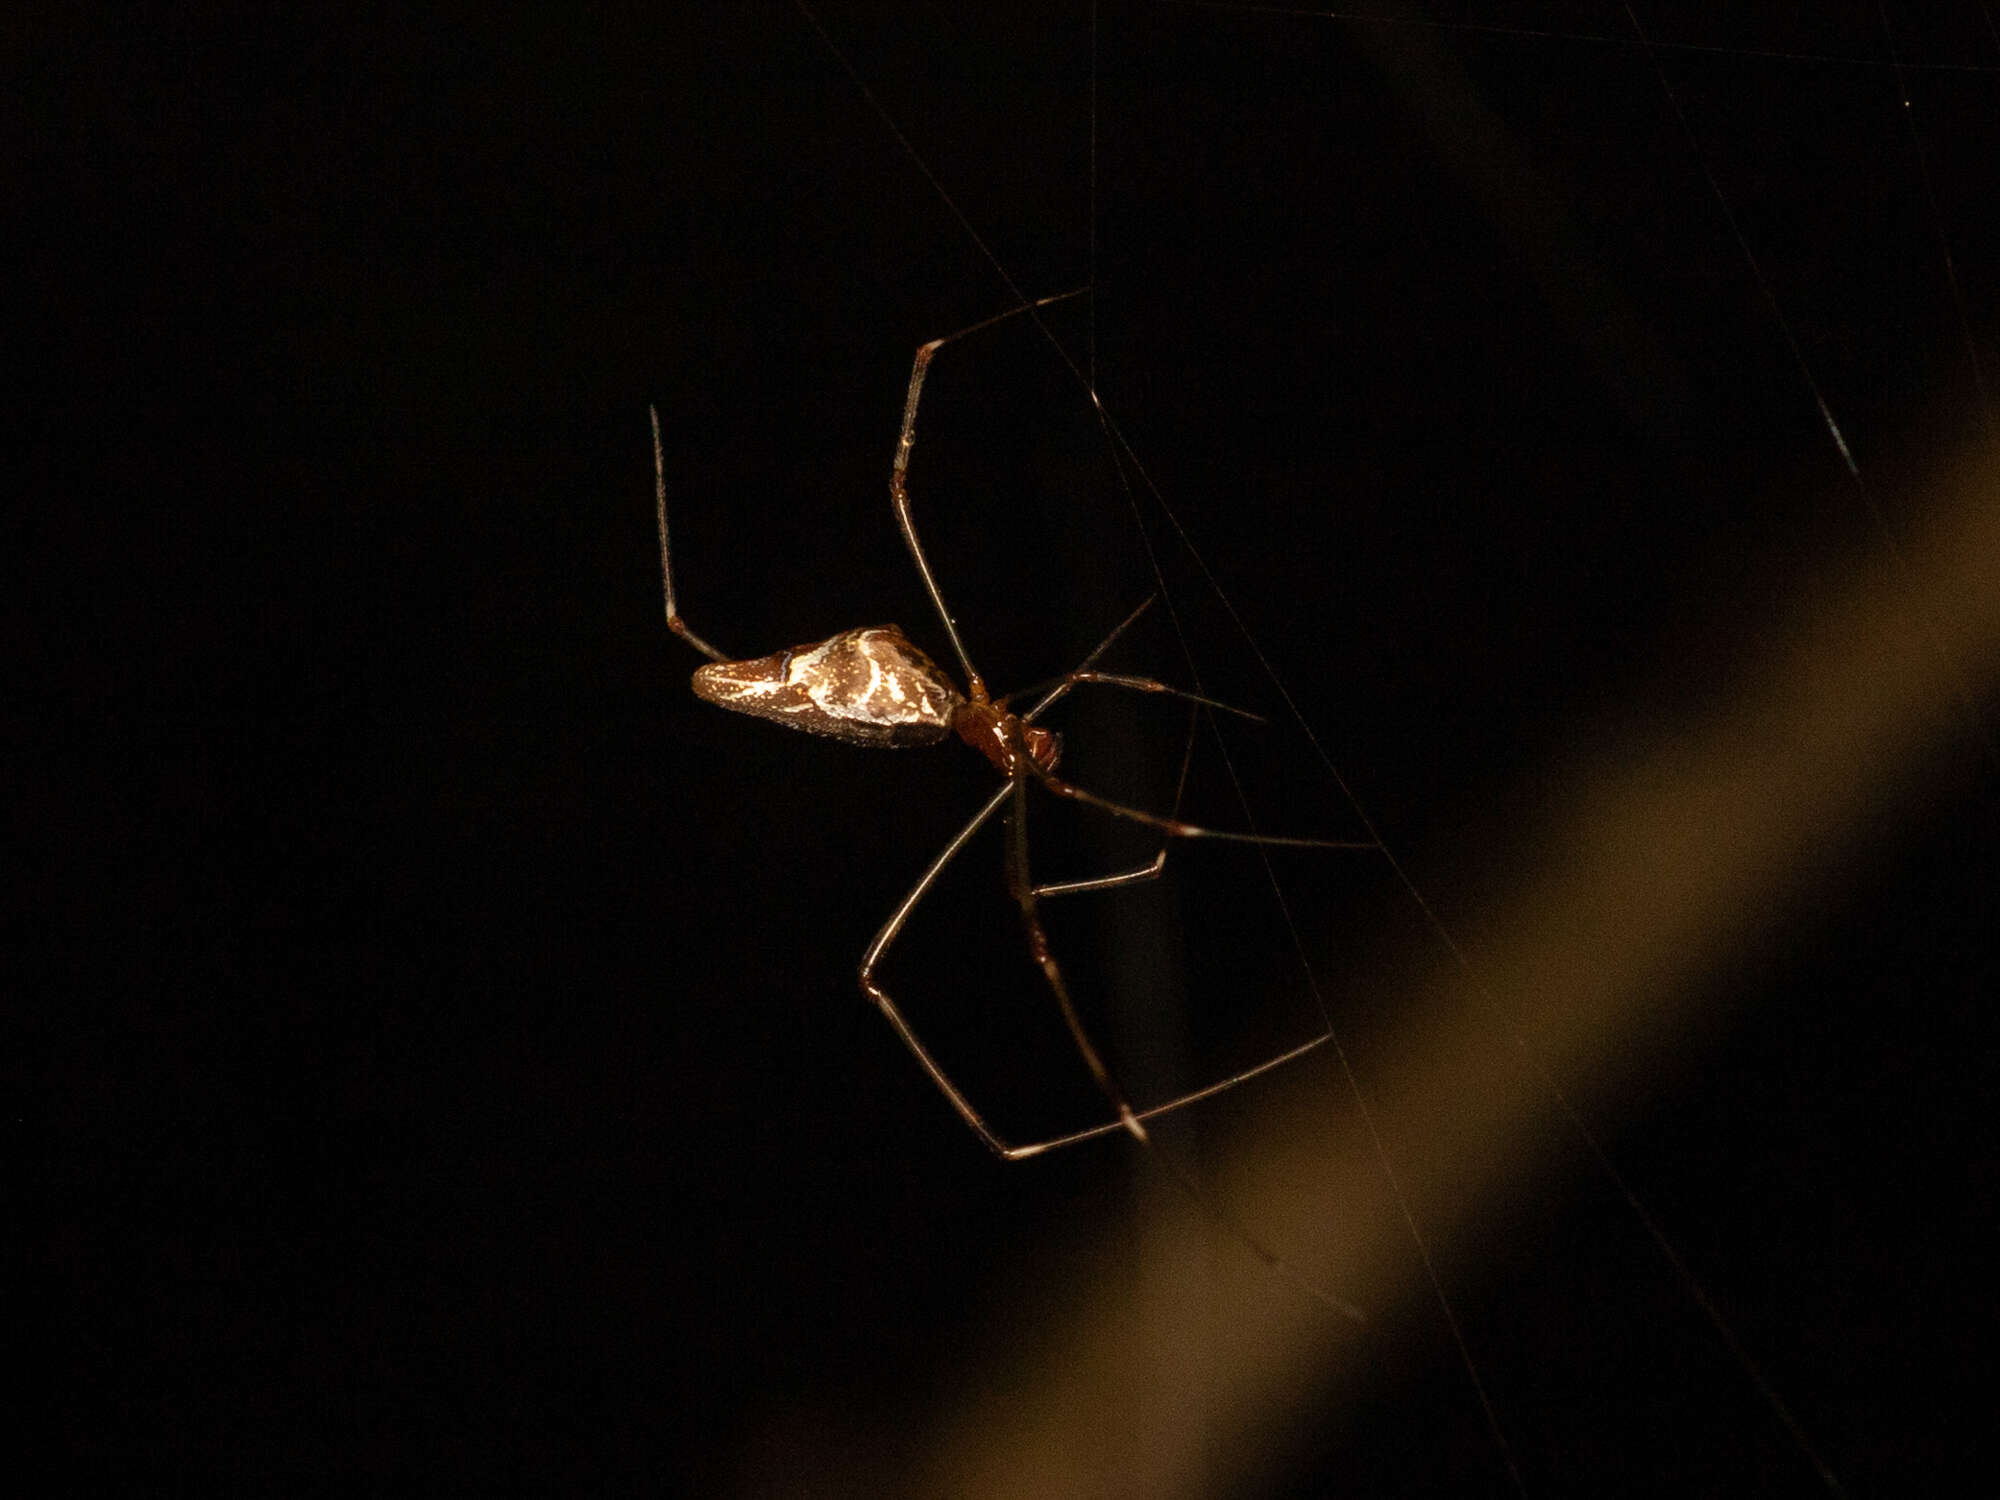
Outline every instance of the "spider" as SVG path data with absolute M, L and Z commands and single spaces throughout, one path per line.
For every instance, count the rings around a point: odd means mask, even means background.
M 1077 667 L 1048 683 L 1025 713 L 1010 704 L 1036 690 L 995 698 L 974 666 L 915 530 L 906 485 L 919 399 L 932 358 L 945 346 L 1014 316 L 1082 294 L 1070 292 L 1026 303 L 918 348 L 909 381 L 890 485 L 897 525 L 965 676 L 964 692 L 894 624 L 849 629 L 821 641 L 746 660 L 732 659 L 691 630 L 677 609 L 669 547 L 658 409 L 650 408 L 665 619 L 671 631 L 711 660 L 693 673 L 692 690 L 703 700 L 798 730 L 865 746 L 920 746 L 956 737 L 983 755 L 1006 780 L 941 849 L 881 927 L 859 961 L 859 985 L 967 1126 L 1000 1158 L 1018 1160 L 1121 1130 L 1150 1145 L 1144 1121 L 1217 1094 L 1292 1060 L 1326 1040 L 1326 1033 L 1214 1083 L 1144 1109 L 1134 1109 L 1081 1022 L 1037 909 L 1041 898 L 1114 889 L 1159 877 L 1171 839 L 1205 838 L 1260 845 L 1332 849 L 1373 849 L 1373 843 L 1273 836 L 1214 829 L 1120 804 L 1069 782 L 1056 773 L 1061 738 L 1035 721 L 1073 689 L 1088 686 L 1164 695 L 1207 710 L 1258 716 L 1151 678 L 1098 671 L 1094 664 L 1155 600 L 1150 597 L 1115 627 Z M 1076 1050 L 1117 1118 L 1091 1127 L 1020 1145 L 999 1136 L 932 1055 L 876 976 L 889 949 L 947 866 L 1003 806 L 1007 807 L 1006 886 L 1020 913 L 1028 946 L 1054 998 Z M 1167 836 L 1153 860 L 1137 868 L 1083 880 L 1037 885 L 1030 878 L 1024 814 L 1030 786 L 1153 828 Z M 1193 746 L 1192 721 L 1182 766 L 1182 785 Z

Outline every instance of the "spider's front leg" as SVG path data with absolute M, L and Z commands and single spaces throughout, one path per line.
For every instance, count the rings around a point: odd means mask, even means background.
M 1172 816 L 1164 816 L 1116 802 L 1077 786 L 1056 774 L 1053 763 L 1034 756 L 1022 756 L 1023 770 L 1036 777 L 1050 792 L 1160 830 L 1172 838 L 1204 838 L 1271 846 L 1340 849 L 1372 849 L 1380 846 L 1373 841 L 1311 839 L 1221 830 L 1182 821 L 1178 815 L 1184 793 L 1196 724 L 1191 722 Z M 1098 686 L 1165 696 L 1190 703 L 1198 711 L 1204 708 L 1263 723 L 1262 715 L 1149 678 L 1098 671 L 1091 664 L 1149 606 L 1150 599 L 1133 612 L 1080 667 L 1060 677 L 1017 722 L 1026 729 L 1047 710 L 1077 687 Z M 1073 890 L 1108 889 L 1156 874 L 1165 852 L 1155 864 L 1098 881 L 1070 882 L 1039 894 L 1066 894 Z M 994 707 L 1004 710 L 1008 699 L 1002 699 Z
M 671 567 L 665 495 L 663 458 L 659 420 L 656 407 L 649 406 L 656 479 L 656 507 L 666 623 L 671 631 L 713 661 L 728 661 L 728 657 L 692 631 L 681 618 L 677 608 Z
M 914 428 L 919 403 L 930 361 L 943 346 L 1023 313 L 1034 314 L 1038 309 L 1083 294 L 1087 288 L 1030 301 L 920 347 L 914 357 L 892 470 L 890 494 L 901 534 L 966 676 L 969 695 L 976 699 L 985 697 L 984 684 L 963 643 L 954 618 L 937 583 L 915 528 L 907 491 L 907 473 L 914 442 Z

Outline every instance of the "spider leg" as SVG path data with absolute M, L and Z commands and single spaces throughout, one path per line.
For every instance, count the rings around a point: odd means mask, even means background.
M 1336 840 L 1256 834 L 1192 824 L 1121 804 L 1077 786 L 1043 768 L 1024 754 L 1021 759 L 1027 771 L 1052 793 L 1132 821 L 1161 829 L 1171 837 L 1198 838 L 1273 847 L 1373 850 L 1381 847 L 1375 840 Z
M 665 495 L 663 459 L 657 408 L 649 406 L 656 482 L 656 504 L 666 623 L 671 631 L 712 660 L 725 661 L 727 657 L 692 631 L 681 618 L 677 608 L 671 569 Z
M 1151 1146 L 1142 1123 L 1219 1094 L 1294 1060 L 1329 1040 L 1326 1033 L 1221 1080 L 1141 1110 L 1130 1107 L 1069 1002 L 1067 989 L 1035 905 L 1047 888 L 1059 893 L 1106 889 L 1157 874 L 1165 855 L 1138 871 L 1050 888 L 1035 887 L 1029 878 L 1024 814 L 1026 780 L 1022 778 L 1004 783 L 968 820 L 926 869 L 880 929 L 861 960 L 858 977 L 862 991 L 880 1011 L 937 1088 L 976 1136 L 1002 1160 L 1021 1160 L 1123 1130 Z M 918 905 L 953 859 L 1010 799 L 1021 798 L 1009 823 L 1007 867 L 1010 890 L 1021 908 L 1032 951 L 1056 997 L 1069 1030 L 1093 1075 L 1119 1112 L 1119 1119 L 1027 1144 L 1011 1144 L 994 1131 L 930 1053 L 874 974 Z
M 1163 872 L 1171 839 L 1165 837 L 1152 861 L 1139 867 L 1105 876 L 1037 885 L 1032 889 L 1036 898 L 1106 891 L 1157 878 Z M 1191 714 L 1173 806 L 1174 814 L 1178 814 L 1184 797 L 1198 725 L 1198 710 Z
M 1091 1040 L 1076 1011 L 1038 913 L 1035 890 L 1030 876 L 1026 828 L 1026 776 L 1018 774 L 1010 778 L 1007 790 L 1015 798 L 1007 820 L 1006 876 L 1009 888 L 1019 907 L 1032 954 L 1052 993 L 1075 1046 L 1098 1087 L 1118 1114 L 1117 1125 L 1143 1144 L 1150 1144 L 1150 1137 Z
M 950 862 L 1011 796 L 1017 795 L 1015 782 L 1005 784 L 974 814 L 932 862 L 878 932 L 862 958 L 858 976 L 861 989 L 882 1014 L 942 1094 L 981 1141 L 997 1155 L 1009 1161 L 1037 1153 L 1042 1147 L 1015 1148 L 996 1134 L 932 1056 L 883 987 L 875 980 L 875 971 L 914 910 Z
M 1021 723 L 1030 724 L 1078 686 L 1103 686 L 1168 696 L 1263 723 L 1263 716 L 1152 679 L 1096 671 L 1091 666 L 1157 599 L 1150 595 L 1087 656 L 1081 665 L 1042 689 L 1028 689 L 999 701 L 1044 693 L 1021 718 Z M 1031 765 L 1030 769 L 1058 794 L 1158 828 L 1170 837 L 1207 837 L 1266 845 L 1362 849 L 1378 847 L 1373 842 L 1303 840 L 1228 832 L 1185 823 L 1177 817 L 1187 782 L 1198 719 L 1191 719 L 1171 816 L 1164 817 L 1112 802 Z M 1107 876 L 1036 886 L 1036 896 L 1055 896 L 1108 890 L 1158 877 L 1165 866 L 1167 845 L 1146 865 Z
M 1101 640 L 1076 668 L 1077 673 L 1086 671 L 1159 599 L 1156 593 L 1147 597 Z M 1032 723 L 1044 712 L 1068 694 L 1076 684 L 1065 678 L 1055 680 L 1033 707 L 1020 716 L 1023 723 Z M 1006 702 L 1029 694 L 1016 693 L 1010 695 Z
M 1009 695 L 997 701 L 1003 706 L 1015 699 L 1050 688 L 1049 697 L 1024 716 L 1024 723 L 1075 686 L 1107 686 L 1171 697 L 1259 723 L 1268 722 L 1263 715 L 1196 693 L 1176 688 L 1152 678 L 1102 672 L 1086 668 L 1079 668 L 1040 686 Z
M 1105 891 L 1157 878 L 1163 871 L 1167 855 L 1167 847 L 1164 843 L 1152 860 L 1141 866 L 1107 875 L 1068 881 L 1046 883 L 1034 887 L 1035 897 L 1040 898 Z
M 1007 1151 L 1008 1159 L 1018 1159 L 1120 1129 L 1130 1135 L 1164 1168 L 1196 1206 L 1250 1250 L 1273 1273 L 1289 1281 L 1342 1316 L 1358 1323 L 1367 1321 L 1357 1306 L 1331 1293 L 1262 1242 L 1215 1201 L 1184 1165 L 1154 1143 L 1143 1123 L 1145 1119 L 1218 1092 L 1291 1059 L 1326 1040 L 1329 1033 L 1227 1080 L 1142 1113 L 1134 1110 L 1090 1038 L 1073 1005 L 1038 912 L 1035 889 L 1030 878 L 1026 828 L 1027 774 L 1017 772 L 1003 791 L 1016 799 L 1008 817 L 1007 885 L 1019 906 L 1032 953 L 1043 973 L 1078 1052 L 1118 1118 L 1102 1126 Z M 987 811 L 998 805 L 998 799 L 987 804 Z
M 1332 1034 L 1323 1032 L 1301 1044 L 1230 1076 L 1168 1100 L 1133 1112 L 1139 1121 L 1146 1122 L 1223 1093 L 1263 1074 L 1275 1070 L 1325 1044 Z M 1011 1148 L 1009 1159 L 1019 1159 L 1059 1149 L 1126 1130 L 1126 1125 L 1121 1118 L 1028 1145 Z
M 1215 1082 L 1139 1110 L 1121 1109 L 1119 1118 L 1062 1135 L 1000 1151 L 1011 1161 L 1041 1154 L 1114 1133 L 1133 1131 L 1126 1115 L 1137 1125 L 1225 1092 L 1288 1063 L 1328 1042 L 1332 1032 L 1323 1032 L 1301 1044 Z M 1030 944 L 1050 981 L 1074 1037 L 1078 1038 L 1087 1064 L 1098 1055 L 1077 1023 L 1034 904 L 1039 896 L 1106 889 L 1157 873 L 1165 858 L 1164 849 L 1158 861 L 1140 870 L 1098 880 L 1072 882 L 1056 887 L 1027 886 L 1028 900 L 1015 891 L 1029 935 Z M 1017 878 L 1026 881 L 1027 859 L 1024 821 L 1018 813 L 1009 821 L 1012 828 L 1008 858 L 1010 886 Z M 982 810 L 981 821 L 999 805 L 998 797 Z M 1114 1084 L 1109 1094 L 1117 1108 L 1121 1094 Z M 1013 793 L 1013 783 L 1002 789 L 1001 797 Z M 1094 1076 L 1103 1066 L 1100 1059 L 1092 1068 Z M 1139 1139 L 1149 1140 L 1141 1129 Z
M 1208 1098 L 1290 1061 L 1326 1041 L 1324 1035 L 1218 1082 L 1139 1111 L 1125 1104 L 1115 1121 L 1025 1145 L 1014 1145 L 996 1134 L 928 1050 L 875 975 L 880 963 L 942 872 L 1011 797 L 1024 797 L 1025 780 L 1006 783 L 974 814 L 930 864 L 883 925 L 861 959 L 858 976 L 860 987 L 964 1122 L 987 1147 L 1004 1160 L 1020 1160 L 1118 1131 L 1130 1131 L 1146 1141 L 1142 1122 Z M 1009 882 L 1022 906 L 1032 949 L 1056 994 L 1073 1038 L 1114 1101 L 1123 1097 L 1069 1004 L 1067 990 L 1033 905 L 1044 890 L 1028 884 L 1024 818 L 1010 817 Z M 1153 863 L 1137 871 L 1049 888 L 1056 894 L 1107 889 L 1156 875 L 1164 864 L 1165 850 Z
M 906 486 L 907 472 L 914 439 L 914 425 L 920 396 L 931 359 L 944 345 L 1023 313 L 1083 294 L 1084 288 L 1024 304 L 919 347 L 914 359 L 892 472 L 891 494 L 900 532 L 943 624 L 975 698 L 983 696 L 983 682 L 971 662 L 955 622 L 936 581 L 914 526 Z

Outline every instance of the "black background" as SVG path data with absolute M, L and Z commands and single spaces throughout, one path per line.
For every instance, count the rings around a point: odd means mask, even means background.
M 944 654 L 885 503 L 895 419 L 912 349 L 1015 300 L 813 30 L 791 9 L 302 13 L 63 10 L 15 21 L 15 420 L 27 433 L 10 537 L 12 851 L 33 900 L 16 908 L 6 1059 L 19 1353 L 36 1389 L 30 1441 L 71 1477 L 156 1489 L 409 1482 L 799 1492 L 852 1485 L 979 1380 L 991 1306 L 1133 1237 L 1131 1152 L 1118 1142 L 1003 1168 L 964 1133 L 851 985 L 859 950 L 990 777 L 970 756 L 866 753 L 780 734 L 694 703 L 688 652 L 660 627 L 644 407 L 660 404 L 685 605 L 697 630 L 745 655 L 891 618 Z M 1109 5 L 1099 21 L 1094 199 L 1089 21 L 1077 7 L 994 22 L 829 7 L 825 27 L 1022 292 L 1064 291 L 1098 285 L 1050 326 L 1095 355 L 1104 398 L 1342 768 L 1447 922 L 1467 931 L 1597 749 L 1703 703 L 1798 576 L 1881 556 L 1917 482 L 1991 418 L 2000 245 L 1982 212 L 2000 139 L 1999 51 L 1975 7 L 1932 34 L 1904 29 L 1909 119 L 1873 8 L 1756 34 L 1650 14 L 1660 66 L 1871 489 L 1858 495 L 1646 54 L 1594 7 L 1504 6 L 1437 28 Z M 1615 1155 L 1855 1491 L 1979 1458 L 1986 1362 L 1993 798 L 1990 707 L 1970 707 L 1956 777 L 1864 849 L 1840 848 L 1788 920 L 1713 979 L 1716 1024 L 1643 1101 L 1592 1101 Z M 1453 1288 L 1530 1490 L 1810 1493 L 1812 1477 L 1723 1358 L 1602 1187 L 1588 1182 Z M 996 685 L 1015 687 L 1073 662 L 1148 586 L 1075 383 L 1018 325 L 940 359 L 913 485 L 976 656 Z M 1269 1493 L 1484 1492 L 1504 1475 L 1443 1341 L 1382 1360 L 1368 1405 L 1308 1435 Z M 986 843 L 897 977 L 911 996 L 1040 1004 Z M 1380 871 L 1307 924 L 1321 960 L 1417 926 Z M 1248 964 L 1219 909 L 1185 934 L 1188 973 Z M 1148 719 L 1103 774 L 1176 736 Z

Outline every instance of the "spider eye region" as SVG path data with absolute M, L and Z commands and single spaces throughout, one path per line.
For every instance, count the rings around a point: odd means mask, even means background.
M 716 661 L 697 669 L 691 683 L 697 696 L 719 706 L 807 732 L 866 746 L 911 746 L 937 743 L 951 733 L 955 714 L 965 699 L 943 672 L 894 625 L 849 629 L 824 641 L 745 661 Z

